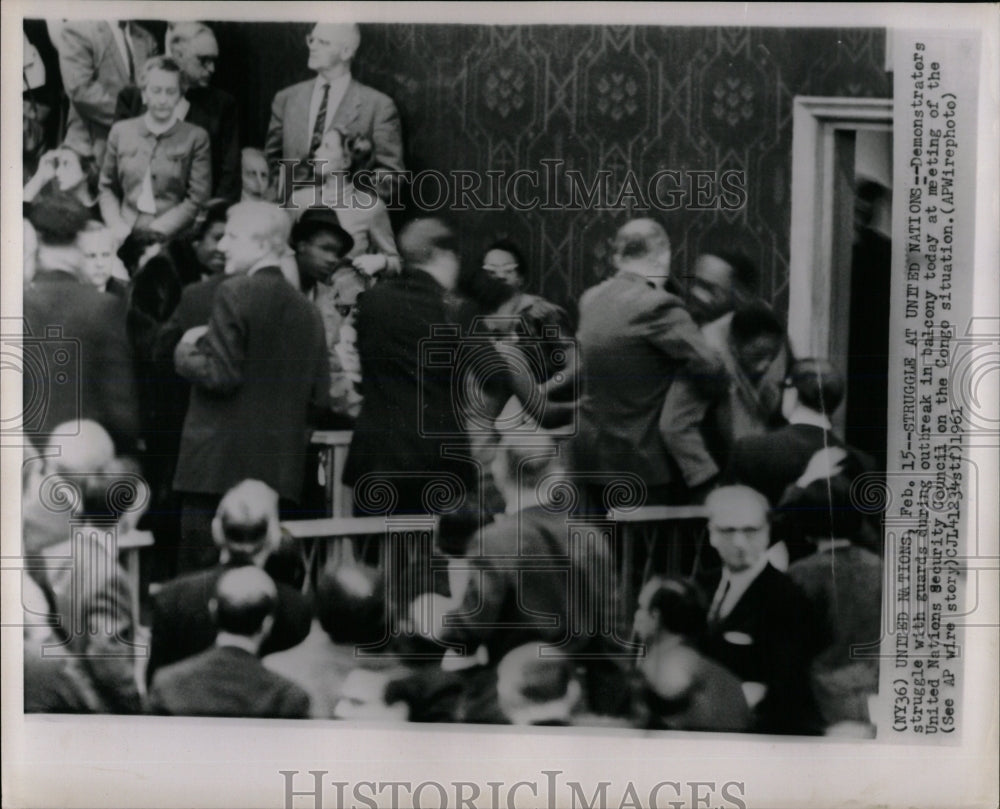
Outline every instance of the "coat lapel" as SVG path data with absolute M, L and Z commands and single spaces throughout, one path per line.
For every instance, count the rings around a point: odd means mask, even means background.
M 290 100 L 285 119 L 290 130 L 290 134 L 287 155 L 300 155 L 304 156 L 308 154 L 310 142 L 309 122 L 310 104 L 316 81 L 314 78 L 298 89 Z
M 115 39 L 111 26 L 117 24 L 116 22 L 100 22 L 99 26 L 104 42 L 105 53 L 110 55 L 111 62 L 113 63 L 119 75 L 122 85 L 126 85 L 130 84 L 128 67 L 123 57 L 120 49 Z
M 346 91 L 342 100 L 331 120 L 330 129 L 339 127 L 348 131 L 354 131 L 356 123 L 359 117 L 361 98 L 356 82 L 352 79 L 348 84 Z

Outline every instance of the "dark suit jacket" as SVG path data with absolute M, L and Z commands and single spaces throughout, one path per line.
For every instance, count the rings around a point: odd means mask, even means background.
M 299 686 L 265 668 L 258 658 L 246 651 L 235 647 L 213 647 L 198 655 L 162 670 L 157 677 L 150 691 L 150 708 L 152 713 L 172 715 L 275 718 L 309 718 L 309 697 Z
M 237 201 L 241 192 L 241 177 L 239 135 L 239 118 L 236 100 L 232 95 L 213 87 L 191 87 L 184 96 L 191 105 L 185 120 L 203 128 L 209 135 L 211 150 L 211 164 L 213 183 L 211 196 Z M 138 86 L 130 85 L 121 90 L 118 95 L 114 121 L 137 117 L 146 112 Z
M 301 495 L 309 437 L 310 407 L 325 411 L 329 394 L 329 367 L 321 316 L 303 295 L 286 280 L 278 267 L 265 267 L 248 276 L 235 277 L 217 287 L 208 332 L 193 346 L 179 345 L 175 353 L 178 372 L 192 383 L 191 398 L 184 425 L 174 489 L 181 492 L 222 494 L 241 480 L 252 478 L 268 483 L 283 498 L 297 503 Z
M 138 404 L 134 366 L 126 335 L 124 303 L 119 297 L 102 293 L 89 284 L 82 284 L 69 272 L 39 270 L 24 292 L 23 307 L 25 322 L 25 366 L 35 371 L 24 374 L 25 431 L 35 435 L 39 447 L 45 443 L 54 428 L 64 422 L 84 418 L 92 419 L 108 430 L 120 451 L 132 451 L 138 432 Z
M 773 506 L 778 504 L 786 488 L 797 480 L 804 471 L 811 457 L 819 450 L 829 446 L 844 447 L 843 442 L 833 433 L 815 425 L 790 424 L 769 433 L 741 438 L 734 445 L 725 477 L 728 482 L 744 484 L 765 494 Z
M 761 732 L 807 734 L 818 732 L 819 727 L 817 708 L 811 691 L 809 669 L 812 658 L 823 644 L 824 636 L 805 596 L 785 574 L 768 564 L 724 619 L 709 628 L 705 651 L 742 680 L 762 683 L 767 686 L 767 693 L 756 709 L 758 728 Z M 722 572 L 717 570 L 712 584 L 705 588 L 707 593 L 715 594 Z
M 395 103 L 389 96 L 352 79 L 341 103 L 332 117 L 330 129 L 341 127 L 350 134 L 363 135 L 371 139 L 374 147 L 374 167 L 394 171 L 403 171 L 403 148 L 399 118 Z M 283 89 L 274 96 L 264 150 L 269 163 L 273 165 L 280 159 L 304 160 L 308 155 L 312 133 L 309 129 L 309 108 L 316 79 L 311 79 Z M 295 169 L 296 179 L 307 179 L 311 172 L 309 165 L 298 164 Z
M 356 319 L 357 347 L 361 359 L 364 402 L 355 428 L 342 481 L 352 487 L 367 473 L 399 474 L 424 473 L 428 481 L 437 472 L 457 473 L 463 480 L 470 466 L 441 457 L 442 443 L 462 443 L 464 434 L 455 411 L 453 389 L 454 363 L 446 361 L 429 366 L 425 361 L 433 327 L 450 323 L 442 288 L 427 272 L 406 270 L 400 277 L 387 279 L 359 297 Z M 452 336 L 435 340 L 457 357 L 458 337 Z
M 49 21 L 50 37 L 59 54 L 59 66 L 64 88 L 70 101 L 65 142 L 80 149 L 92 146 L 97 165 L 101 166 L 108 133 L 115 120 L 116 99 L 120 90 L 130 82 L 127 64 L 114 39 L 109 23 L 102 20 Z M 134 66 L 137 74 L 148 57 L 155 55 L 158 49 L 154 36 L 140 26 L 130 22 Z
M 213 643 L 217 633 L 209 608 L 218 580 L 231 566 L 219 565 L 213 568 L 186 575 L 165 584 L 152 599 L 151 649 L 146 674 L 147 682 L 151 682 L 157 670 L 194 655 L 210 647 Z M 271 633 L 265 640 L 261 649 L 261 656 L 294 647 L 305 639 L 309 632 L 312 614 L 311 606 L 306 596 L 288 585 L 278 581 L 278 604 Z
M 726 379 L 722 364 L 706 343 L 679 298 L 650 286 L 643 277 L 629 273 L 621 273 L 584 293 L 580 305 L 580 322 L 577 338 L 581 360 L 581 397 L 579 405 L 578 434 L 573 444 L 574 463 L 580 471 L 612 473 L 629 471 L 642 477 L 649 486 L 670 483 L 675 476 L 658 425 L 666 394 L 675 378 L 683 374 L 709 389 Z

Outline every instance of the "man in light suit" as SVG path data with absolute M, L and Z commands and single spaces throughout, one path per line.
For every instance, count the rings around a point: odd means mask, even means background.
M 153 35 L 135 23 L 123 21 L 75 21 L 49 22 L 50 37 L 58 52 L 63 85 L 70 101 L 65 142 L 84 153 L 93 153 L 98 165 L 102 164 L 107 136 L 115 117 L 117 96 L 124 87 L 134 83 L 146 59 L 157 54 L 158 47 Z
M 385 173 L 403 171 L 403 150 L 398 112 L 391 98 L 353 79 L 350 72 L 351 62 L 360 43 L 360 34 L 357 25 L 317 24 L 307 39 L 309 50 L 308 68 L 317 72 L 317 77 L 280 90 L 275 96 L 265 144 L 265 154 L 272 166 L 282 159 L 300 161 L 294 166 L 293 178 L 283 177 L 284 167 L 279 167 L 279 200 L 292 192 L 292 178 L 297 183 L 308 183 L 313 176 L 312 167 L 303 161 L 313 156 L 325 132 L 338 127 L 349 134 L 366 136 L 373 143 L 373 162 L 379 181 L 377 185 L 380 195 L 388 194 L 392 178 Z
M 226 230 L 217 247 L 227 256 L 226 274 L 236 276 L 217 286 L 208 325 L 186 331 L 174 351 L 175 370 L 192 384 L 190 403 L 185 419 L 173 489 L 182 494 L 180 573 L 213 565 L 217 556 L 210 523 L 223 494 L 239 481 L 250 478 L 261 480 L 277 491 L 285 506 L 300 501 L 310 434 L 310 417 L 327 409 L 329 398 L 329 368 L 323 325 L 319 312 L 284 276 L 279 266 L 287 243 L 290 222 L 286 213 L 271 203 L 252 201 L 235 204 L 230 210 Z

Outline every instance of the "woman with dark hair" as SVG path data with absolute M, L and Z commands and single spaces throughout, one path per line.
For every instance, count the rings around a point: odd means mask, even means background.
M 309 207 L 325 206 L 333 208 L 341 225 L 355 241 L 348 257 L 356 268 L 369 277 L 379 273 L 394 274 L 401 270 L 401 262 L 385 203 L 379 198 L 370 182 L 355 184 L 355 179 L 370 181 L 372 177 L 365 171 L 372 163 L 372 142 L 363 136 L 351 136 L 338 129 L 330 129 L 324 136 L 314 155 L 318 172 L 322 175 L 322 184 L 318 191 L 313 187 L 298 188 L 291 196 L 289 209 L 296 222 Z
M 37 171 L 25 185 L 23 189 L 23 200 L 25 204 L 33 202 L 38 195 L 55 189 L 72 194 L 87 208 L 93 219 L 101 220 L 97 197 L 99 168 L 91 155 L 84 154 L 65 144 L 59 148 L 45 153 L 40 159 Z
M 194 221 L 199 209 L 207 199 L 211 188 L 211 162 L 209 136 L 204 129 L 181 119 L 179 112 L 187 102 L 184 98 L 185 78 L 178 63 L 169 57 L 152 57 L 144 65 L 138 80 L 147 110 L 143 115 L 114 123 L 109 134 L 100 179 L 100 206 L 105 221 L 122 243 L 135 228 L 151 230 L 169 239 L 185 231 Z

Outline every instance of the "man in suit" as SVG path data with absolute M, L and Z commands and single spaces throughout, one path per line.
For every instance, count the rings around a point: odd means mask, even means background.
M 167 52 L 180 66 L 186 89 L 184 95 L 187 105 L 178 110 L 178 118 L 201 127 L 208 133 L 211 147 L 212 197 L 238 201 L 241 188 L 239 138 L 239 118 L 236 99 L 228 93 L 210 86 L 219 54 L 215 35 L 209 27 L 199 22 L 181 22 L 170 26 L 166 38 Z M 140 89 L 130 84 L 118 94 L 114 121 L 141 116 L 145 110 Z
M 822 644 L 808 601 L 788 577 L 770 565 L 767 553 L 770 542 L 769 505 L 763 494 L 744 486 L 724 486 L 713 491 L 706 500 L 710 543 L 721 559 L 722 567 L 710 580 L 707 591 L 715 593 L 708 613 L 708 630 L 705 647 L 707 653 L 743 680 L 748 702 L 755 711 L 755 729 L 768 733 L 812 734 L 819 731 L 819 717 L 810 687 L 809 670 L 811 659 Z
M 58 425 L 77 422 L 82 418 L 92 419 L 109 431 L 120 454 L 134 451 L 138 434 L 138 403 L 133 359 L 126 335 L 124 302 L 115 296 L 103 294 L 90 284 L 80 282 L 84 258 L 78 237 L 87 225 L 88 212 L 74 196 L 58 192 L 35 201 L 30 218 L 38 236 L 37 268 L 33 281 L 24 291 L 25 353 L 27 366 L 36 370 L 24 376 L 25 428 L 44 444 Z
M 164 585 L 152 599 L 151 651 L 146 673 L 146 682 L 151 682 L 158 669 L 194 655 L 210 647 L 217 635 L 209 607 L 217 583 L 228 570 L 251 565 L 264 569 L 269 556 L 279 546 L 278 496 L 270 487 L 258 481 L 246 480 L 231 489 L 222 500 L 212 523 L 213 537 L 220 549 L 220 564 L 210 569 L 185 575 Z M 276 605 L 272 629 L 261 645 L 261 655 L 292 648 L 308 636 L 312 616 L 308 600 L 301 592 L 284 583 L 276 583 Z
M 313 168 L 305 161 L 314 155 L 326 132 L 337 127 L 350 135 L 364 136 L 373 143 L 373 159 L 380 195 L 389 194 L 392 177 L 386 174 L 403 171 L 403 150 L 398 112 L 391 98 L 352 79 L 350 71 L 352 61 L 360 43 L 360 33 L 356 24 L 316 24 L 307 39 L 309 54 L 308 68 L 317 72 L 317 77 L 285 88 L 275 95 L 264 150 L 269 162 L 276 167 L 279 160 L 299 161 L 288 178 L 286 165 L 279 166 L 279 199 L 290 197 L 295 184 L 309 184 L 314 175 Z
M 842 439 L 834 432 L 830 418 L 842 402 L 845 388 L 843 376 L 825 359 L 806 358 L 795 362 L 790 368 L 784 383 L 782 410 L 788 424 L 771 432 L 741 438 L 734 446 L 726 473 L 727 481 L 749 486 L 765 494 L 773 505 L 777 505 L 788 487 L 801 477 L 814 453 L 828 447 L 845 447 Z M 871 464 L 870 459 L 855 452 L 853 466 L 860 472 Z
M 154 36 L 136 23 L 124 21 L 72 20 L 49 23 L 50 38 L 58 51 L 61 76 L 70 104 L 65 142 L 85 153 L 92 153 L 100 167 L 108 134 L 115 119 L 116 101 L 119 93 L 126 85 L 134 84 L 147 58 L 157 54 L 158 48 Z
M 426 487 L 440 481 L 449 487 L 470 485 L 472 466 L 443 455 L 445 445 L 466 443 L 456 411 L 453 380 L 454 363 L 430 366 L 422 344 L 431 338 L 433 327 L 447 327 L 451 319 L 445 297 L 457 284 L 460 269 L 454 232 L 437 219 L 417 219 L 400 233 L 399 246 L 405 263 L 402 275 L 384 280 L 359 297 L 356 316 L 357 348 L 361 359 L 363 404 L 357 421 L 342 478 L 345 485 L 354 487 L 355 510 L 361 514 L 392 513 L 427 514 L 430 506 L 424 495 Z M 445 348 L 457 355 L 457 338 L 449 331 Z M 394 491 L 388 503 L 380 501 L 379 493 L 387 485 Z
M 250 200 L 232 206 L 219 248 L 226 256 L 226 274 L 234 276 L 216 288 L 209 324 L 186 331 L 174 352 L 176 371 L 193 385 L 184 425 L 173 489 L 182 494 L 182 545 L 178 568 L 181 572 L 213 565 L 216 554 L 211 538 L 210 521 L 223 494 L 239 481 L 249 478 L 262 480 L 277 491 L 287 509 L 301 498 L 311 422 L 328 407 L 329 371 L 323 326 L 319 313 L 284 276 L 279 265 L 287 248 L 290 221 L 286 213 L 273 204 Z
M 671 254 L 669 238 L 660 225 L 651 219 L 635 219 L 621 227 L 614 238 L 612 262 L 617 274 L 585 292 L 580 302 L 580 321 L 577 337 L 582 368 L 577 435 L 572 446 L 576 470 L 591 477 L 590 509 L 604 513 L 603 490 L 622 472 L 642 479 L 648 488 L 647 502 L 676 503 L 678 477 L 658 428 L 664 398 L 676 378 L 683 377 L 711 390 L 726 378 L 721 363 L 704 340 L 680 299 L 662 289 L 670 273 Z
M 252 566 L 244 566 L 227 572 L 219 578 L 210 606 L 218 631 L 214 645 L 202 653 L 158 671 L 150 690 L 150 708 L 153 713 L 175 715 L 275 718 L 307 718 L 309 714 L 309 696 L 299 686 L 265 668 L 259 659 L 260 649 L 273 624 L 277 598 L 274 582 L 262 571 Z
M 688 308 L 692 317 L 699 326 L 713 322 L 731 313 L 740 306 L 757 298 L 759 283 L 759 273 L 754 263 L 744 254 L 724 250 L 700 254 L 694 262 L 688 297 Z

